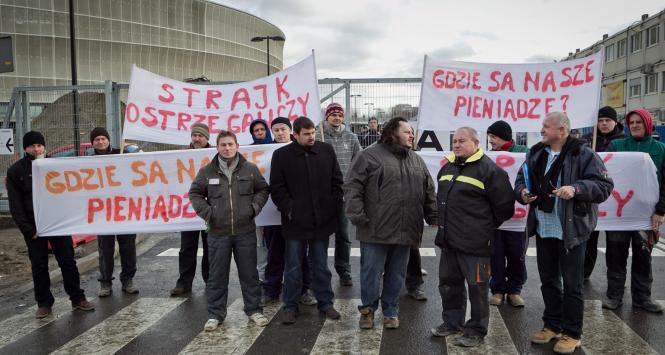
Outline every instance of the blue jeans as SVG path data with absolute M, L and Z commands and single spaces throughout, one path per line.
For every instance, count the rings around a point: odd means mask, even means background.
M 329 241 L 326 239 L 297 240 L 286 240 L 285 257 L 285 266 L 283 296 L 283 309 L 297 312 L 302 288 L 302 265 L 305 246 L 309 246 L 309 258 L 311 269 L 311 288 L 318 303 L 318 309 L 322 310 L 326 310 L 332 307 L 334 294 L 331 285 L 331 279 L 332 275 L 328 267 L 327 260 L 327 250 Z
M 349 233 L 349 221 L 345 213 L 343 207 L 338 214 L 338 228 L 335 234 L 335 242 L 334 265 L 337 273 L 341 279 L 350 279 L 351 277 L 350 255 L 351 249 L 351 243 Z
M 404 284 L 410 249 L 409 245 L 384 244 L 361 242 L 361 298 L 362 304 L 359 309 L 366 308 L 370 308 L 375 312 L 378 308 L 379 297 L 381 300 L 381 306 L 385 317 L 397 317 L 399 313 L 399 294 L 401 289 Z M 381 286 L 380 279 L 383 272 L 383 289 L 381 292 Z
M 209 235 L 207 239 L 208 245 L 208 254 L 210 267 L 208 281 L 206 285 L 206 291 L 209 319 L 225 320 L 226 315 L 230 264 L 232 255 L 236 263 L 244 305 L 244 312 L 249 315 L 262 311 L 260 304 L 261 292 L 256 264 L 257 260 L 256 249 L 256 235 L 254 230 L 246 234 L 225 236 Z

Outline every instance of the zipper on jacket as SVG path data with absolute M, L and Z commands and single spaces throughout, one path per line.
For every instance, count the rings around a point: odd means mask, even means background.
M 233 175 L 231 175 L 231 181 L 229 181 L 229 199 L 230 203 L 231 221 L 231 235 L 234 235 L 234 215 L 233 211 L 232 192 L 232 181 Z

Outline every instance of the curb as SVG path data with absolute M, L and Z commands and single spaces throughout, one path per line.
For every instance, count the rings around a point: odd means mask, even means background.
M 94 252 L 84 257 L 76 260 L 76 263 L 78 268 L 79 274 L 83 274 L 99 266 L 98 252 Z M 161 240 L 157 238 L 147 238 L 146 235 L 141 234 L 136 237 L 137 253 L 137 257 L 145 253 Z M 52 284 L 62 281 L 62 274 L 59 268 L 57 268 L 49 272 L 49 276 Z M 15 289 L 15 295 L 23 293 L 33 289 L 33 282 L 30 281 Z M 116 246 L 114 257 L 117 258 L 119 254 L 117 243 Z

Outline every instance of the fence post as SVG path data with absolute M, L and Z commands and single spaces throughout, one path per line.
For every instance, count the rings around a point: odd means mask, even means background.
M 106 127 L 109 132 L 111 139 L 110 145 L 124 150 L 124 147 L 120 147 L 121 142 L 120 118 L 118 104 L 119 100 L 118 99 L 119 91 L 116 83 L 106 79 L 104 88 L 105 96 Z
M 24 127 L 23 106 L 21 101 L 23 97 L 23 92 L 22 90 L 16 95 L 15 112 L 15 152 L 17 152 L 19 157 L 23 157 L 23 150 L 22 141 L 24 133 Z M 15 90 L 21 90 L 16 88 Z
M 351 120 L 352 122 L 351 109 L 350 84 L 350 81 L 346 81 L 344 85 L 345 87 L 345 123 L 348 129 L 352 131 Z
M 31 129 L 31 125 L 30 108 L 28 92 L 24 90 L 23 92 L 22 90 L 22 97 L 21 101 L 22 107 L 22 112 L 24 117 L 25 131 L 26 132 L 30 131 Z

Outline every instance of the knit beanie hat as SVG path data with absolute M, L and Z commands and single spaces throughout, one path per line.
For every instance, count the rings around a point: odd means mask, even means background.
M 632 113 L 633 114 L 637 114 L 643 120 L 645 127 L 645 137 L 647 137 L 651 135 L 653 131 L 653 119 L 649 111 L 643 108 L 639 108 L 631 111 L 625 116 L 626 118 L 626 124 L 629 124 L 629 119 Z
M 609 106 L 607 106 L 600 108 L 598 114 L 598 118 L 605 117 L 605 118 L 609 118 L 615 121 L 617 121 L 617 113 L 614 108 L 613 108 Z
M 274 119 L 273 119 L 271 124 L 271 128 L 275 126 L 277 124 L 284 124 L 288 126 L 290 130 L 291 128 L 292 130 L 292 125 L 289 119 L 284 117 L 278 117 Z
M 338 113 L 342 115 L 344 115 L 344 110 L 340 104 L 336 103 L 332 103 L 327 106 L 325 114 L 326 120 L 327 118 L 327 117 L 334 113 Z
M 489 126 L 487 130 L 487 134 L 492 134 L 506 141 L 512 141 L 512 130 L 510 126 L 507 122 L 503 121 L 497 121 Z
M 110 136 L 107 130 L 103 127 L 95 127 L 90 133 L 90 142 L 92 143 L 96 137 L 101 136 L 105 136 L 110 142 Z
M 191 134 L 197 133 L 205 137 L 209 140 L 210 136 L 209 129 L 207 125 L 202 123 L 198 123 L 191 128 Z
M 45 146 L 46 145 L 45 140 L 43 136 L 40 132 L 36 131 L 28 131 L 23 137 L 23 149 L 24 149 L 34 144 L 40 144 Z

